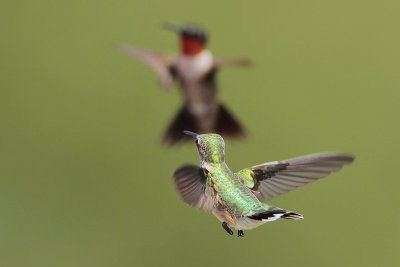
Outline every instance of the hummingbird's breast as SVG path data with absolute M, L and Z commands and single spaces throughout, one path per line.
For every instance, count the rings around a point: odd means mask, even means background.
M 178 58 L 176 66 L 177 77 L 185 100 L 186 105 L 189 111 L 194 117 L 195 123 L 199 132 L 204 133 L 214 131 L 217 118 L 219 104 L 216 96 L 217 90 L 215 79 L 215 72 L 212 54 L 209 50 L 204 50 L 196 56 L 190 56 L 182 55 Z
M 194 56 L 188 56 L 182 55 L 178 58 L 177 65 L 177 75 L 181 86 L 182 92 L 185 97 L 186 102 L 190 105 L 194 106 L 209 105 L 216 101 L 216 87 L 213 63 L 213 58 L 211 53 L 208 49 Z
M 180 78 L 186 81 L 194 82 L 200 80 L 211 68 L 213 64 L 213 57 L 210 51 L 205 49 L 197 55 L 191 56 L 183 55 L 185 54 L 179 56 L 177 62 L 177 69 L 179 77 Z

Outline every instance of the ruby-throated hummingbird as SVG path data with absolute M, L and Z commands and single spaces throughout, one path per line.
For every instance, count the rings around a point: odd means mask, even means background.
M 161 80 L 161 85 L 165 88 L 169 88 L 174 80 L 177 80 L 180 85 L 184 99 L 184 104 L 166 131 L 164 135 L 163 141 L 170 144 L 174 144 L 180 141 L 189 139 L 184 135 L 182 135 L 182 131 L 189 128 L 201 133 L 216 132 L 229 137 L 240 137 L 244 135 L 244 131 L 241 125 L 229 111 L 225 106 L 221 104 L 217 96 L 216 74 L 217 70 L 228 65 L 245 66 L 251 65 L 248 59 L 243 59 L 231 60 L 219 58 L 214 58 L 212 54 L 206 47 L 208 37 L 205 31 L 201 27 L 194 24 L 189 24 L 181 26 L 165 23 L 165 27 L 178 33 L 180 37 L 180 53 L 176 56 L 140 49 L 124 44 L 120 46 L 123 51 L 146 64 L 157 73 Z
M 200 159 L 200 167 L 195 165 L 185 165 L 176 170 L 173 175 L 176 187 L 183 201 L 192 206 L 197 207 L 213 214 L 221 221 L 224 229 L 232 236 L 233 232 L 230 227 L 238 229 L 238 236 L 243 236 L 243 230 L 254 228 L 266 222 L 281 218 L 290 219 L 303 219 L 302 215 L 272 206 L 263 202 L 295 189 L 299 187 L 327 176 L 331 173 L 340 170 L 343 166 L 353 162 L 354 156 L 343 153 L 326 153 L 314 154 L 286 160 L 269 162 L 243 169 L 235 173 L 231 171 L 225 162 L 224 151 L 225 147 L 223 138 L 217 134 L 203 134 L 199 135 L 193 132 L 185 131 L 188 135 L 195 137 Z

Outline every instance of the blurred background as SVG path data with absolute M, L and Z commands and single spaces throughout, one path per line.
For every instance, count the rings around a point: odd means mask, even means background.
M 227 266 L 259 265 L 334 266 L 392 266 L 399 263 L 400 237 L 399 188 L 400 84 L 398 72 L 400 65 L 399 2 L 387 0 L 287 1 L 147 1 L 143 0 L 125 1 L 1 1 L 0 13 L 0 266 Z M 250 136 L 242 141 L 227 141 L 227 162 L 233 171 L 264 162 L 324 151 L 350 152 L 357 156 L 355 163 L 330 177 L 270 201 L 274 205 L 301 213 L 306 217 L 303 221 L 280 220 L 246 232 L 244 239 L 228 235 L 214 216 L 186 206 L 180 199 L 173 186 L 171 175 L 183 163 L 198 163 L 198 155 L 194 143 L 169 149 L 161 144 L 162 133 L 181 104 L 180 94 L 175 90 L 167 92 L 161 90 L 156 75 L 142 64 L 117 50 L 114 44 L 121 42 L 162 51 L 177 52 L 177 36 L 160 28 L 162 20 L 177 23 L 198 22 L 210 30 L 210 49 L 215 55 L 227 57 L 250 57 L 255 64 L 251 69 L 231 68 L 219 72 L 220 97 L 246 126 Z

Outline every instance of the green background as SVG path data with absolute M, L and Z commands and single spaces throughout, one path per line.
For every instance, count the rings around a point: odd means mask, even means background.
M 1 1 L 0 9 L 0 266 L 277 266 L 393 266 L 399 263 L 400 239 L 399 185 L 400 94 L 399 89 L 400 33 L 399 1 L 338 0 L 334 1 L 204 1 Z M 227 235 L 215 217 L 182 204 L 172 185 L 171 173 L 183 163 L 199 161 L 194 143 L 170 149 L 160 144 L 162 133 L 182 103 L 177 89 L 169 92 L 161 91 L 155 73 L 117 50 L 114 44 L 124 42 L 161 51 L 177 51 L 177 37 L 159 27 L 161 21 L 180 22 L 194 21 L 203 24 L 211 32 L 210 47 L 214 54 L 227 57 L 249 57 L 255 62 L 251 69 L 230 68 L 219 72 L 220 96 L 246 126 L 250 135 L 243 141 L 227 141 L 227 162 L 233 171 L 264 162 L 324 151 L 352 152 L 357 158 L 353 165 L 330 177 L 273 200 L 274 205 L 301 213 L 306 217 L 303 221 L 280 220 L 246 232 L 244 239 Z

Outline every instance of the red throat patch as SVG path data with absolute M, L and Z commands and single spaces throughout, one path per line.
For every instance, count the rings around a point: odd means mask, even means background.
M 202 41 L 194 37 L 188 36 L 182 36 L 181 39 L 181 49 L 183 54 L 189 56 L 194 56 L 202 52 L 205 47 L 205 43 Z

